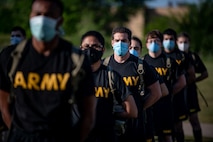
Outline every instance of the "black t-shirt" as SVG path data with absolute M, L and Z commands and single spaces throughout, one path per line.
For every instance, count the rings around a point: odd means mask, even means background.
M 191 59 L 193 65 L 195 69 L 195 73 L 202 73 L 206 71 L 207 71 L 207 69 L 200 57 L 194 52 L 189 51 L 188 54 L 190 58 L 190 61 Z M 193 83 L 188 86 L 189 94 L 190 92 L 197 93 L 196 90 L 196 83 Z
M 28 132 L 43 131 L 60 131 L 65 130 L 69 128 L 70 117 L 70 106 L 68 101 L 72 94 L 72 88 L 71 82 L 72 80 L 71 73 L 73 69 L 73 63 L 71 59 L 71 51 L 76 53 L 81 54 L 80 50 L 74 48 L 71 44 L 64 40 L 60 39 L 58 46 L 49 56 L 45 56 L 39 53 L 33 48 L 31 38 L 27 43 L 25 49 L 24 47 L 23 56 L 20 61 L 13 76 L 13 92 L 16 97 L 14 109 L 14 118 L 13 122 L 14 126 L 24 130 Z M 5 91 L 10 92 L 11 83 L 9 79 L 8 74 L 12 61 L 10 54 L 14 49 L 14 47 L 9 47 L 4 49 L 1 53 L 0 58 L 0 89 Z M 92 73 L 90 65 L 86 56 L 83 63 L 82 68 L 85 72 L 85 77 L 81 79 L 83 81 L 79 84 L 79 88 L 76 94 L 76 98 L 79 99 L 87 95 L 94 95 L 94 82 L 92 77 Z
M 177 79 L 177 77 L 183 74 L 182 70 L 179 69 L 177 64 L 173 58 L 166 56 L 163 52 L 161 55 L 156 58 L 153 58 L 147 54 L 144 56 L 144 60 L 150 65 L 154 67 L 160 76 L 161 76 L 165 83 L 168 89 L 170 94 L 171 94 L 173 86 L 172 88 L 172 86 L 175 82 Z M 172 66 L 169 68 L 167 67 L 168 65 L 168 58 L 170 63 L 169 64 Z
M 183 71 L 186 75 L 187 73 L 187 71 L 192 64 L 193 64 L 189 56 L 184 52 L 182 52 L 176 48 L 175 47 L 174 51 L 173 51 L 170 53 L 165 53 L 165 52 L 163 53 L 170 57 L 174 59 L 178 65 L 178 68 Z
M 93 76 L 95 83 L 95 96 L 97 97 L 98 101 L 97 100 L 96 115 L 96 127 L 100 128 L 102 129 L 107 127 L 108 128 L 112 126 L 113 126 L 114 123 L 113 106 L 119 104 L 121 105 L 123 101 L 125 101 L 128 96 L 131 95 L 131 94 L 125 85 L 120 75 L 116 72 L 112 70 L 109 70 L 113 72 L 113 88 L 115 88 L 117 93 L 113 94 L 116 96 L 113 96 L 109 83 L 108 71 L 109 71 L 108 67 L 101 65 L 99 69 L 97 71 L 93 72 Z
M 175 48 L 174 51 L 173 51 L 169 53 L 164 52 L 164 54 L 165 54 L 170 57 L 174 59 L 176 62 L 178 66 L 179 70 L 185 74 L 185 76 L 187 75 L 187 71 L 191 65 L 192 64 L 190 59 L 189 61 L 189 56 L 183 52 L 182 52 L 177 48 Z M 184 99 L 185 91 L 186 88 L 183 89 L 175 95 L 182 94 L 183 98 L 182 99 Z M 180 100 L 182 101 L 184 100 Z
M 192 61 L 192 63 L 195 68 L 195 72 L 197 73 L 201 73 L 207 71 L 207 69 L 200 57 L 199 57 L 197 53 L 189 51 L 188 53 L 190 57 L 190 58 Z
M 115 61 L 114 56 L 115 55 L 112 55 L 109 62 L 109 65 L 116 71 L 121 75 L 126 85 L 132 93 L 135 100 L 137 106 L 139 110 L 143 108 L 143 102 L 138 90 L 138 87 L 140 83 L 140 79 L 139 74 L 137 71 L 138 67 L 138 57 L 131 55 L 130 56 L 124 63 L 119 63 Z M 158 80 L 156 72 L 153 72 L 153 71 L 150 66 L 145 62 L 147 61 L 143 61 L 143 66 L 144 72 L 143 76 L 145 87 L 145 89 L 149 86 L 156 82 Z

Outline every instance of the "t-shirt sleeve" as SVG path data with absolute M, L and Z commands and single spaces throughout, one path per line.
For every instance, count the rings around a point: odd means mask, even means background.
M 146 87 L 147 87 L 156 82 L 157 80 L 158 82 L 158 75 L 156 71 L 154 71 L 154 69 L 149 65 L 148 64 L 145 60 L 143 60 L 144 72 L 145 72 L 144 75 L 144 82 Z
M 9 47 L 7 47 L 3 49 L 0 54 L 0 89 L 6 91 L 6 92 L 10 92 L 11 84 L 8 74 L 12 60 L 10 57 L 11 49 L 13 48 Z
M 205 65 L 199 56 L 195 53 L 194 52 L 195 58 L 195 72 L 197 73 L 201 73 L 207 71 L 207 69 Z

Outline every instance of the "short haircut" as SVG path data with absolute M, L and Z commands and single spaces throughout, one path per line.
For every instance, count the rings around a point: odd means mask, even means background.
M 24 29 L 23 28 L 19 26 L 16 26 L 12 28 L 11 31 L 11 32 L 16 31 L 20 31 L 24 37 L 26 37 L 26 33 Z
M 90 31 L 86 32 L 86 33 L 82 35 L 81 40 L 81 44 L 85 38 L 89 36 L 93 36 L 96 37 L 103 47 L 104 47 L 105 43 L 105 40 L 101 33 L 97 31 Z
M 32 2 L 31 7 L 35 1 L 47 1 L 55 3 L 58 8 L 59 8 L 60 12 L 61 16 L 62 15 L 64 10 L 64 6 L 61 0 L 32 0 Z
M 142 42 L 138 37 L 134 36 L 133 35 L 131 39 L 137 41 L 139 44 L 142 50 Z
M 112 37 L 110 38 L 114 39 L 114 34 L 117 33 L 127 33 L 129 41 L 131 41 L 132 34 L 131 30 L 125 27 L 117 27 L 113 29 L 112 32 Z
M 148 39 L 151 38 L 158 38 L 162 41 L 161 42 L 163 41 L 163 37 L 162 33 L 158 30 L 153 30 L 149 32 L 146 37 L 146 43 Z
M 182 32 L 178 34 L 178 37 L 184 37 L 188 38 L 189 42 L 191 40 L 189 34 L 186 32 Z
M 163 36 L 165 34 L 174 36 L 175 41 L 177 38 L 177 34 L 175 30 L 170 28 L 165 29 L 163 32 Z

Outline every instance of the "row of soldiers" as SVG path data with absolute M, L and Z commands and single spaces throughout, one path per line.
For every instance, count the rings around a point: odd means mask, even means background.
M 89 31 L 82 35 L 80 42 L 80 50 L 76 48 L 67 41 L 61 38 L 60 29 L 62 22 L 63 4 L 58 0 L 35 0 L 32 4 L 30 19 L 30 25 L 32 38 L 19 42 L 16 37 L 16 43 L 6 48 L 1 51 L 0 70 L 0 108 L 2 113 L 2 117 L 9 131 L 6 135 L 9 142 L 19 141 L 22 142 L 64 142 L 68 141 L 105 142 L 128 142 L 132 141 L 136 142 L 155 141 L 155 136 L 158 136 L 158 142 L 184 141 L 184 135 L 182 125 L 182 121 L 188 118 L 192 124 L 196 142 L 202 141 L 202 134 L 197 114 L 200 110 L 196 90 L 196 82 L 202 80 L 208 76 L 206 68 L 200 59 L 198 55 L 189 51 L 189 45 L 190 39 L 187 33 L 182 33 L 177 37 L 176 32 L 172 29 L 167 29 L 162 33 L 158 30 L 150 31 L 146 36 L 146 46 L 148 53 L 144 57 L 140 57 L 142 50 L 142 42 L 136 37 L 132 37 L 132 31 L 125 27 L 117 27 L 112 30 L 111 44 L 113 49 L 113 54 L 106 58 L 102 59 L 105 49 L 105 40 L 99 31 Z M 9 107 L 8 98 L 10 98 L 13 93 L 15 100 L 13 105 L 12 113 Z M 17 65 L 11 73 L 15 60 L 11 57 L 20 52 L 21 58 L 16 59 Z M 194 73 L 201 73 L 202 76 L 196 77 Z M 74 108 L 74 104 L 78 105 Z

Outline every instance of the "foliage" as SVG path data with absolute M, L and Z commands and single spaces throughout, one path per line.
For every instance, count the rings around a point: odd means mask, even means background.
M 22 26 L 23 28 L 28 29 L 28 21 L 30 6 L 31 5 L 31 1 L 27 0 L 16 1 L 14 0 L 3 0 L 5 1 L 1 1 L 0 8 L 0 18 L 1 16 L 0 25 L 1 25 L 0 28 L 1 33 L 9 33 L 12 27 L 18 25 Z
M 64 20 L 63 27 L 67 39 L 74 39 L 74 43 L 77 44 L 81 35 L 85 32 L 92 29 L 100 31 L 106 38 L 110 38 L 112 28 L 116 25 L 122 25 L 129 20 L 128 17 L 136 12 L 138 8 L 144 7 L 144 1 L 148 0 L 88 0 L 90 1 L 84 0 L 61 0 L 64 4 L 64 15 L 63 13 Z M 0 5 L 0 16 L 1 18 L 0 25 L 2 25 L 0 28 L 0 34 L 9 34 L 12 27 L 18 25 L 23 27 L 27 31 L 27 35 L 30 36 L 29 25 L 29 17 L 31 5 L 31 0 L 1 0 Z
M 213 14 L 213 8 L 212 10 L 213 4 L 213 0 L 204 0 L 198 5 L 193 4 L 189 5 L 184 5 L 188 7 L 188 11 L 189 12 L 184 15 L 180 15 L 177 17 L 174 16 L 170 17 L 165 16 L 155 15 L 154 16 L 152 12 L 146 10 L 145 16 L 146 16 L 145 34 L 150 31 L 154 29 L 158 29 L 162 31 L 167 28 L 170 27 L 174 29 L 179 33 L 184 31 L 188 33 L 190 33 L 189 34 L 191 38 L 191 43 L 190 47 L 191 47 L 193 51 L 198 52 L 196 53 L 207 55 L 207 54 L 212 55 L 213 53 L 213 30 L 212 26 L 213 22 L 213 19 L 211 18 Z
M 128 15 L 133 13 L 133 11 L 136 11 L 138 7 L 142 7 L 145 0 L 92 0 L 88 1 L 84 0 L 61 0 L 64 4 L 64 17 L 65 21 L 63 26 L 65 30 L 69 33 L 76 32 L 78 23 L 82 20 L 82 17 L 86 15 L 91 13 L 92 17 L 90 17 L 95 24 L 100 28 L 104 28 L 107 30 L 111 22 L 119 22 L 119 24 L 121 24 L 126 21 L 128 20 Z M 0 31 L 3 33 L 8 33 L 13 26 L 18 25 L 22 26 L 27 29 L 28 29 L 28 22 L 29 14 L 31 6 L 31 1 L 27 0 L 15 1 L 17 0 L 1 0 L 0 7 L 0 9 L 1 25 L 5 25 L 0 27 Z M 118 8 L 115 12 L 111 13 L 111 11 L 113 7 L 117 7 Z M 8 21 L 10 21 L 10 24 L 8 24 Z
M 213 8 L 212 10 L 213 5 L 213 1 L 211 0 L 204 0 L 199 6 L 193 5 L 189 5 L 189 13 L 183 16 L 181 20 L 177 20 L 178 28 L 179 31 L 183 31 L 188 32 L 191 38 L 191 46 L 193 50 L 199 53 L 206 54 L 213 54 L 213 30 L 212 26 L 213 22 L 213 19 L 211 18 L 213 14 Z
M 169 27 L 171 27 L 175 29 L 175 27 L 176 27 L 178 26 L 174 23 L 175 22 L 171 20 L 171 18 L 165 16 L 162 16 L 154 18 L 147 24 L 146 25 L 145 30 L 145 34 L 154 29 L 158 29 L 158 30 L 162 31 L 168 28 Z

